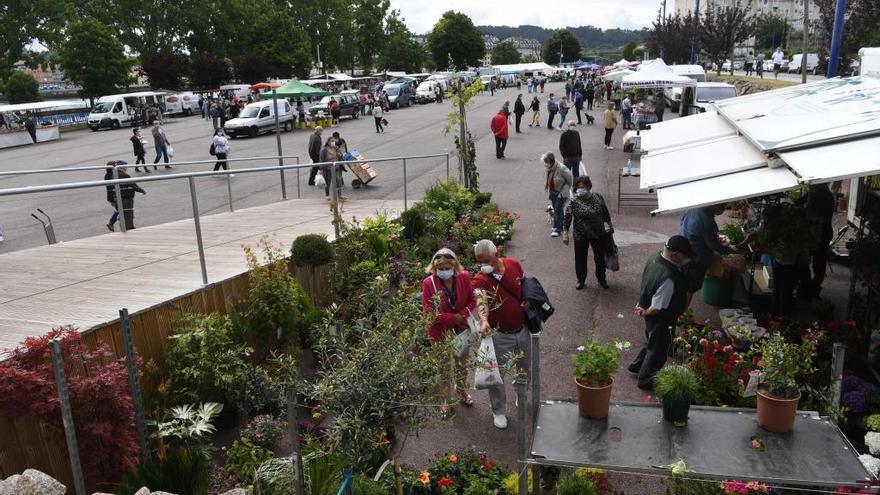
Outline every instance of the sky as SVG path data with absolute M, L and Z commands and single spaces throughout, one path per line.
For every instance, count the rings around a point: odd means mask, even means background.
M 538 0 L 446 0 L 442 1 L 418 0 L 390 0 L 392 8 L 400 10 L 410 30 L 416 34 L 426 34 L 445 11 L 452 10 L 465 13 L 470 16 L 475 25 L 500 25 L 517 26 L 523 24 L 535 25 L 552 29 L 569 26 L 591 25 L 602 28 L 620 28 L 635 29 L 650 26 L 657 13 L 661 0 L 550 0 L 546 3 Z M 674 0 L 667 0 L 667 12 L 674 11 Z

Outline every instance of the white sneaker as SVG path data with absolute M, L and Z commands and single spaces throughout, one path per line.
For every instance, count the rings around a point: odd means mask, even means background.
M 554 238 L 559 236 L 560 235 L 558 231 L 554 230 L 552 230 L 550 236 Z
M 611 146 L 608 146 L 607 149 L 609 150 L 613 150 L 615 149 Z
M 503 414 L 493 414 L 493 418 L 494 426 L 499 429 L 507 429 L 507 417 Z

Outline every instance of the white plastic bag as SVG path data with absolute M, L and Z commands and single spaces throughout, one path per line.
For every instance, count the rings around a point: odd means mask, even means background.
M 315 177 L 315 186 L 318 187 L 325 187 L 327 183 L 325 177 L 324 179 L 323 173 L 317 173 Z
M 493 340 L 490 336 L 482 339 L 480 345 L 476 361 L 478 365 L 475 372 L 475 382 L 474 387 L 479 390 L 494 387 L 503 386 L 503 381 L 495 354 Z
M 169 145 L 167 147 L 167 154 L 169 158 L 173 158 L 174 154 L 174 150 L 173 146 Z
M 461 358 L 466 356 L 469 352 L 473 343 L 474 343 L 479 332 L 479 320 L 472 311 L 471 314 L 466 318 L 468 328 L 455 336 L 454 351 L 455 358 Z
M 579 175 L 582 176 L 587 176 L 588 174 L 585 166 L 582 160 L 579 163 Z

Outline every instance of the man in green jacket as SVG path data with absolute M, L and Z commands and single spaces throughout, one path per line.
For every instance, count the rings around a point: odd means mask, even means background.
M 651 391 L 654 376 L 665 364 L 676 321 L 686 308 L 687 283 L 681 268 L 686 259 L 696 256 L 688 239 L 679 235 L 674 235 L 666 243 L 663 250 L 652 255 L 644 268 L 639 301 L 635 308 L 635 314 L 645 319 L 645 328 L 646 342 L 628 368 L 630 372 L 638 374 L 638 388 Z

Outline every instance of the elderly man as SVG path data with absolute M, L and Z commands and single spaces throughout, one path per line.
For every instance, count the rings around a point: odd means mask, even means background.
M 312 163 L 320 163 L 320 153 L 322 146 L 321 136 L 323 129 L 321 126 L 316 126 L 312 135 L 310 136 L 308 146 L 308 153 Z M 310 170 L 308 181 L 309 186 L 315 186 L 315 178 L 319 170 L 319 166 L 313 166 Z
M 529 303 L 523 300 L 521 282 L 524 275 L 523 269 L 519 261 L 513 258 L 500 258 L 495 244 L 490 240 L 483 239 L 477 242 L 474 247 L 475 258 L 480 265 L 480 272 L 474 278 L 473 285 L 475 292 L 487 294 L 494 302 L 493 309 L 487 308 L 486 297 L 478 297 L 478 310 L 481 321 L 480 335 L 484 337 L 492 334 L 495 353 L 499 367 L 503 369 L 506 365 L 511 353 L 522 352 L 523 356 L 516 364 L 523 374 L 528 370 L 530 347 L 530 336 L 525 326 L 524 310 L 528 307 Z M 489 388 L 489 395 L 495 428 L 503 429 L 507 428 L 506 407 L 506 391 L 503 385 Z

